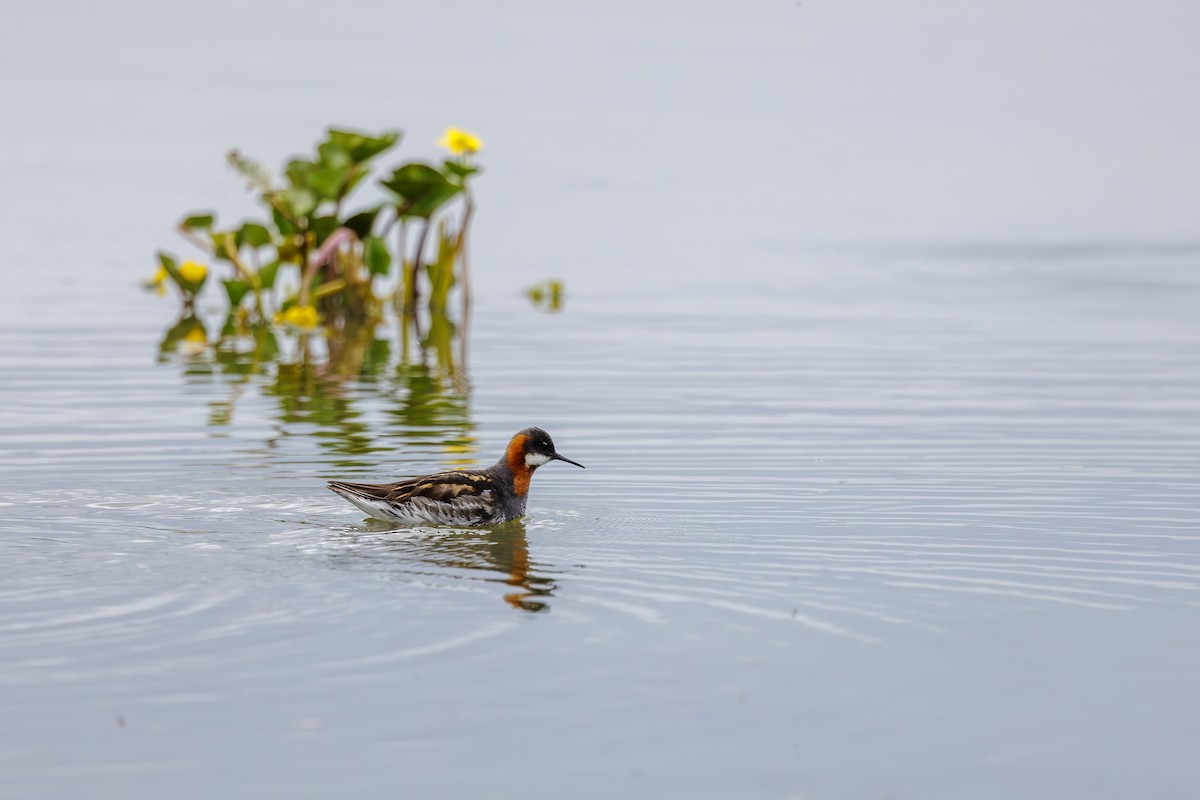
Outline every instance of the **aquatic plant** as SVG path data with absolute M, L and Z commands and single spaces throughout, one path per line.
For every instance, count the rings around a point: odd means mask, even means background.
M 265 214 L 229 227 L 219 227 L 215 212 L 190 212 L 179 222 L 179 232 L 208 256 L 220 272 L 230 318 L 242 324 L 270 323 L 307 331 L 333 319 L 359 321 L 379 318 L 384 300 L 392 298 L 399 312 L 413 315 L 424 293 L 431 314 L 445 314 L 452 290 L 460 286 L 464 310 L 470 301 L 465 242 L 475 208 L 469 182 L 481 171 L 474 159 L 483 146 L 477 135 L 449 127 L 440 142 L 451 154 L 439 163 L 417 160 L 403 162 L 374 183 L 380 192 L 374 202 L 352 207 L 350 197 L 370 176 L 378 158 L 398 144 L 402 133 L 394 129 L 374 135 L 331 127 L 310 156 L 290 159 L 277 179 L 265 166 L 235 150 L 226 160 L 256 194 Z M 178 288 L 186 317 L 209 278 L 209 268 L 194 260 L 179 262 L 170 252 L 158 252 L 159 270 L 146 286 L 163 292 L 168 281 Z

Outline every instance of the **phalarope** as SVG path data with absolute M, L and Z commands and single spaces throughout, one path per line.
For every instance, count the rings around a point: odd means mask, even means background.
M 524 516 L 532 473 L 540 466 L 554 460 L 563 461 L 579 467 L 584 466 L 558 454 L 549 435 L 542 428 L 530 427 L 513 435 L 501 459 L 493 466 L 480 470 L 448 471 L 388 484 L 363 484 L 329 481 L 329 488 L 371 516 L 382 520 L 415 524 L 437 524 L 466 526 L 498 524 Z

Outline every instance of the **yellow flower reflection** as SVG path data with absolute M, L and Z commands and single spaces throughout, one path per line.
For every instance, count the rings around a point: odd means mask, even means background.
M 275 316 L 276 323 L 303 329 L 314 329 L 319 323 L 320 319 L 317 310 L 312 305 L 294 305 Z
M 451 151 L 454 155 L 459 156 L 473 154 L 479 152 L 482 147 L 482 140 L 475 135 L 466 131 L 449 126 L 437 144 Z
M 207 266 L 193 261 L 185 261 L 179 267 L 179 275 L 186 281 L 192 283 L 202 283 L 207 276 Z

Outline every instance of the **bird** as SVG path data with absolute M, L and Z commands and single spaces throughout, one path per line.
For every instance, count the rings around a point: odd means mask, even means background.
M 463 526 L 494 525 L 517 519 L 524 515 L 532 475 L 537 468 L 551 461 L 562 461 L 584 469 L 582 464 L 558 454 L 550 435 L 538 427 L 529 427 L 514 434 L 498 462 L 486 469 L 447 471 L 386 484 L 362 484 L 339 481 L 328 481 L 329 488 L 374 518 L 396 523 Z

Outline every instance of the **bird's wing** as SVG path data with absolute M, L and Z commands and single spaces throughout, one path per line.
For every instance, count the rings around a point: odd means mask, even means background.
M 480 497 L 486 492 L 494 488 L 492 481 L 484 473 L 469 471 L 454 471 L 411 479 L 389 484 L 362 484 L 331 481 L 329 486 L 355 494 L 366 499 L 394 503 L 403 503 L 416 498 L 439 502 L 451 502 L 457 498 Z

